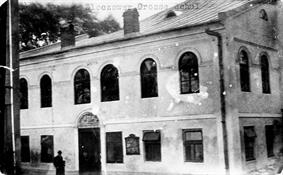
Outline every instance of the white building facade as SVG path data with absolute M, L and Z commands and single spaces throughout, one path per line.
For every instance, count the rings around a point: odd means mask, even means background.
M 58 150 L 62 150 L 66 165 L 66 174 L 77 174 L 81 172 L 98 171 L 104 174 L 223 174 L 246 174 L 271 166 L 276 167 L 276 159 L 282 144 L 281 96 L 282 92 L 281 84 L 282 74 L 280 39 L 280 32 L 275 38 L 273 29 L 280 31 L 280 2 L 267 3 L 256 1 L 218 0 L 212 1 L 196 0 L 185 2 L 139 22 L 137 10 L 130 10 L 124 13 L 124 31 L 119 31 L 111 34 L 93 38 L 82 36 L 76 37 L 76 42 L 60 48 L 60 43 L 21 53 L 20 68 L 22 96 L 21 123 L 22 147 L 22 168 L 27 174 L 38 173 L 55 174 L 52 159 Z

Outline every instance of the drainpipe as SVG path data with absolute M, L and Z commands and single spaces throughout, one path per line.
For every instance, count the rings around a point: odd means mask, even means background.
M 11 123 L 12 141 L 13 160 L 13 173 L 16 174 L 16 157 L 15 135 L 15 126 L 14 106 L 14 92 L 13 85 L 14 87 L 13 69 L 13 53 L 12 33 L 12 0 L 10 0 L 8 1 L 9 21 L 9 58 L 10 78 L 10 88 L 11 86 L 10 93 L 10 101 L 11 107 L 10 105 L 11 115 Z
M 226 111 L 225 94 L 225 90 L 224 71 L 223 54 L 223 50 L 222 37 L 220 33 L 213 31 L 209 29 L 206 29 L 205 32 L 206 34 L 217 37 L 218 43 L 217 42 L 218 49 L 218 54 L 219 62 L 218 60 L 219 69 L 219 73 L 220 77 L 219 81 L 220 87 L 220 95 L 221 113 L 221 120 L 223 136 L 223 142 L 224 154 L 224 158 L 226 174 L 229 175 L 229 164 L 228 145 L 227 133 L 226 118 Z
M 281 141 L 282 141 L 283 144 L 283 109 L 281 109 L 281 133 L 282 135 L 281 135 L 281 139 L 282 139 Z M 280 152 L 282 148 L 282 151 L 283 151 L 283 147 L 280 148 Z M 282 153 L 283 153 L 283 152 Z

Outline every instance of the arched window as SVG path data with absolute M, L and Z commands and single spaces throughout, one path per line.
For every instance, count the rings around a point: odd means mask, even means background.
M 265 10 L 263 9 L 262 8 L 259 12 L 259 17 L 264 20 L 267 21 L 268 21 L 268 16 Z
M 195 54 L 191 52 L 185 52 L 181 57 L 179 61 L 179 65 L 180 81 L 180 88 L 181 94 L 199 93 L 199 81 L 198 64 L 198 60 Z
M 240 72 L 240 78 L 241 86 L 241 90 L 246 92 L 250 92 L 250 83 L 249 66 L 249 62 L 248 53 L 246 51 L 242 50 L 241 50 L 239 54 L 239 58 Z
M 28 109 L 28 85 L 26 79 L 22 78 L 20 80 L 20 90 L 21 96 L 20 100 L 21 102 L 20 109 Z
M 262 55 L 260 58 L 261 69 L 262 85 L 262 89 L 263 93 L 269 93 L 271 92 L 270 87 L 269 72 L 269 66 L 268 59 L 266 55 Z
M 103 69 L 101 73 L 101 101 L 103 102 L 108 101 L 112 101 L 119 100 L 119 76 L 118 69 L 111 64 L 107 64 Z
M 142 62 L 140 69 L 141 83 L 141 94 L 142 98 L 155 97 L 159 96 L 158 95 L 158 91 L 157 74 L 157 67 L 156 62 L 152 59 L 148 58 Z
M 90 103 L 91 101 L 90 83 L 90 76 L 87 70 L 83 69 L 79 69 L 75 75 L 74 80 L 74 90 L 75 104 L 81 104 Z
M 48 75 L 44 75 L 41 79 L 40 83 L 41 97 L 41 106 L 42 108 L 47 107 L 51 107 L 52 105 L 52 86 L 51 79 Z
M 169 11 L 166 16 L 166 18 L 169 18 L 177 16 L 175 12 L 173 11 Z

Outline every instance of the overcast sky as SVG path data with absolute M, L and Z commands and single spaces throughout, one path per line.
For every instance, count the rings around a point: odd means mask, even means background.
M 138 8 L 141 20 L 147 17 L 174 5 L 181 2 L 186 1 L 184 0 L 18 0 L 20 4 L 21 3 L 25 3 L 27 4 L 32 2 L 47 3 L 49 2 L 57 4 L 68 4 L 77 3 L 82 4 L 89 7 L 94 10 L 98 14 L 98 18 L 102 19 L 106 17 L 107 15 L 112 14 L 118 22 L 119 21 L 121 25 L 122 23 L 122 15 L 125 8 L 134 7 Z M 6 1 L 4 0 L 0 0 L 0 4 L 1 4 Z

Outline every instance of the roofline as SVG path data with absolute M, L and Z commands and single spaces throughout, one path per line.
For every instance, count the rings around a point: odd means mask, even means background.
M 162 33 L 176 31 L 185 29 L 190 28 L 192 28 L 200 26 L 215 24 L 223 24 L 219 22 L 223 21 L 219 19 L 216 20 L 213 20 L 203 23 L 186 26 L 179 27 L 177 28 L 163 30 L 156 32 L 142 35 L 136 34 L 138 35 L 130 35 L 130 36 L 112 40 L 98 43 L 94 44 L 84 45 L 85 46 L 74 47 L 63 50 L 50 52 L 50 53 L 41 54 L 33 56 L 31 56 L 20 58 L 20 61 L 38 57 L 43 56 L 53 55 L 56 54 L 60 54 L 71 51 L 75 50 L 80 49 L 91 47 L 99 46 L 103 45 L 110 44 L 123 41 L 127 41 L 140 38 L 147 37 L 154 35 L 156 35 Z
M 57 46 L 55 45 L 60 45 L 61 43 L 61 41 L 57 41 L 59 42 L 52 43 L 48 45 L 43 46 L 29 50 L 24 51 L 20 52 L 21 55 L 21 53 L 25 54 L 29 52 L 32 52 L 42 50 L 47 48 Z M 75 39 L 78 40 L 81 38 L 85 37 L 89 37 L 88 36 L 87 34 L 83 34 L 75 36 Z
M 270 4 L 264 1 L 267 1 L 265 0 L 252 0 L 250 1 L 246 4 L 242 5 L 238 7 L 225 12 L 222 12 L 218 13 L 219 19 L 223 21 L 231 17 L 232 18 L 236 17 L 247 12 L 264 4 Z

